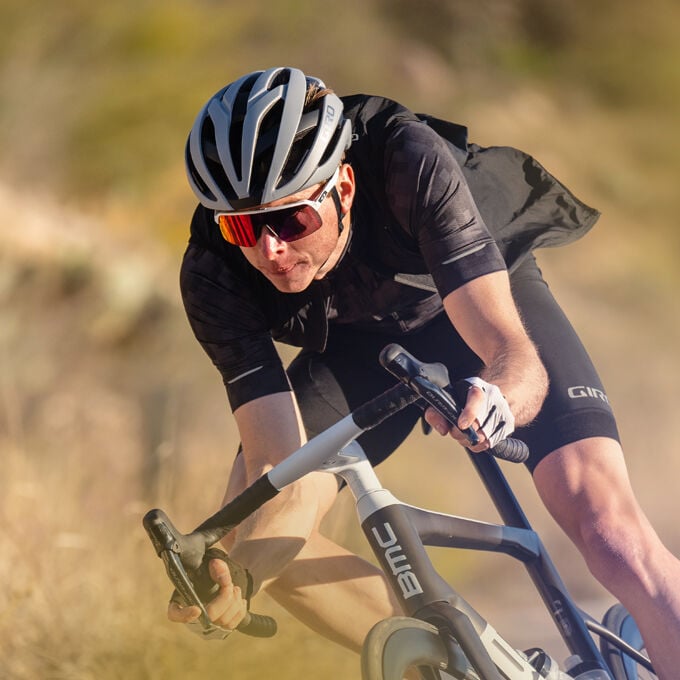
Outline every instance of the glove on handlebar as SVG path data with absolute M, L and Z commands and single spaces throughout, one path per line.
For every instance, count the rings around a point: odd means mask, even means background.
M 231 558 L 220 548 L 212 547 L 207 550 L 200 566 L 192 577 L 197 593 L 203 602 L 209 601 L 219 591 L 219 586 L 211 578 L 209 572 L 209 562 L 213 559 L 219 559 L 226 563 L 230 572 L 233 584 L 241 589 L 244 599 L 246 599 L 249 609 L 253 588 L 253 581 L 251 576 L 247 569 Z
M 220 559 L 226 563 L 229 569 L 233 584 L 240 588 L 249 610 L 253 587 L 252 577 L 247 569 L 232 559 L 220 548 L 213 547 L 207 550 L 200 566 L 191 576 L 197 594 L 203 603 L 207 603 L 219 592 L 219 586 L 211 577 L 209 571 L 209 562 L 213 559 Z M 229 636 L 232 631 L 215 624 L 206 630 L 199 621 L 186 624 L 190 631 L 207 640 L 223 639 Z M 170 600 L 183 606 L 187 605 L 175 589 Z
M 479 388 L 485 396 L 485 400 L 481 415 L 478 418 L 481 430 L 484 434 L 492 448 L 511 435 L 515 427 L 515 419 L 505 398 L 498 387 L 477 377 L 464 379 L 463 383 Z

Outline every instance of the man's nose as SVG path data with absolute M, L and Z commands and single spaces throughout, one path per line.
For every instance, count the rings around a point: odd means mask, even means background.
M 275 232 L 265 225 L 262 231 L 258 242 L 258 246 L 261 250 L 262 254 L 269 259 L 272 259 L 281 254 L 285 249 L 285 242 L 278 237 Z

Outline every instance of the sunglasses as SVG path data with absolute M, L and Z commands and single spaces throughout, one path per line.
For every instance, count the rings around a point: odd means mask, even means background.
M 316 198 L 304 200 L 278 207 L 265 208 L 249 211 L 215 213 L 215 218 L 224 239 L 231 244 L 242 247 L 254 247 L 261 234 L 262 229 L 266 228 L 280 240 L 290 242 L 301 239 L 315 232 L 321 227 L 323 222 L 318 208 L 333 189 L 339 175 L 339 166 L 326 184 L 325 184 Z

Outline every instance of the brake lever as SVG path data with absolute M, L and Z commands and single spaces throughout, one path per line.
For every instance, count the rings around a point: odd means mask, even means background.
M 401 381 L 407 384 L 423 399 L 445 417 L 450 424 L 457 427 L 457 421 L 461 410 L 451 394 L 447 390 L 450 386 L 450 380 L 448 370 L 443 363 L 424 363 L 418 360 L 396 343 L 392 343 L 383 349 L 379 358 L 380 364 Z M 472 426 L 461 431 L 468 437 L 471 445 L 479 443 L 479 436 Z
M 197 530 L 187 535 L 180 534 L 162 510 L 155 509 L 148 512 L 143 519 L 143 525 L 153 544 L 157 554 L 163 561 L 167 575 L 186 605 L 194 605 L 200 609 L 199 621 L 207 638 L 217 627 L 208 615 L 204 601 L 199 595 L 195 583 L 189 575 L 190 573 L 195 576 L 205 557 L 209 544 L 213 543 L 217 535 L 214 531 L 203 531 Z M 258 614 L 248 611 L 236 630 L 255 637 L 271 637 L 277 632 L 276 622 L 272 617 Z M 210 597 L 216 593 L 212 591 L 206 597 Z M 217 584 L 212 587 L 217 591 Z
M 199 617 L 200 622 L 206 632 L 214 627 L 209 617 L 204 604 L 198 595 L 188 574 L 182 559 L 182 550 L 180 544 L 181 535 L 167 517 L 163 511 L 155 509 L 148 512 L 143 519 L 143 525 L 158 555 L 163 561 L 167 575 L 186 605 L 199 607 L 201 613 Z M 200 566 L 203 555 L 197 560 Z

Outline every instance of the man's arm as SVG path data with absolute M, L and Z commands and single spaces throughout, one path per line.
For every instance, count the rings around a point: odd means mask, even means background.
M 225 541 L 230 541 L 228 551 L 231 557 L 249 570 L 253 579 L 253 592 L 257 592 L 264 582 L 279 575 L 300 552 L 337 495 L 337 482 L 332 475 L 318 472 L 309 474 L 283 490 L 239 526 Z M 242 440 L 243 450 L 234 466 L 225 498 L 225 503 L 298 448 L 306 441 L 295 397 L 292 392 L 282 392 L 261 397 L 243 404 L 234 413 Z M 230 629 L 236 627 L 245 614 L 245 593 L 234 587 L 228 569 L 218 560 L 212 560 L 210 566 L 211 577 L 220 585 L 219 593 L 205 606 L 211 621 Z M 196 621 L 200 613 L 197 607 L 182 607 L 172 601 L 167 612 L 172 621 L 185 623 Z
M 537 414 L 547 393 L 548 378 L 537 351 L 523 326 L 511 293 L 508 275 L 504 270 L 478 277 L 458 288 L 446 296 L 443 302 L 447 315 L 463 339 L 484 363 L 485 367 L 480 375 L 482 379 L 499 387 L 507 401 L 514 416 L 516 425 L 528 424 Z M 459 428 L 464 429 L 474 424 L 475 419 L 484 416 L 478 412 L 482 394 L 478 388 L 472 388 L 468 394 L 468 399 L 459 419 Z M 447 430 L 442 419 L 430 411 L 427 420 L 440 432 Z M 452 435 L 461 442 L 469 446 L 466 439 L 454 429 Z M 481 450 L 487 447 L 483 444 L 472 450 Z M 478 422 L 473 426 L 478 429 Z
M 338 485 L 333 478 L 324 473 L 312 473 L 286 488 L 239 526 L 236 542 L 230 552 L 231 556 L 251 571 L 256 589 L 265 581 L 279 574 L 297 554 L 318 524 L 332 502 Z M 306 439 L 296 399 L 292 392 L 282 392 L 259 398 L 242 405 L 234 413 L 242 442 L 246 485 L 250 484 L 305 443 Z M 266 550 L 261 544 L 267 539 Z M 329 489 L 333 495 L 329 499 Z

